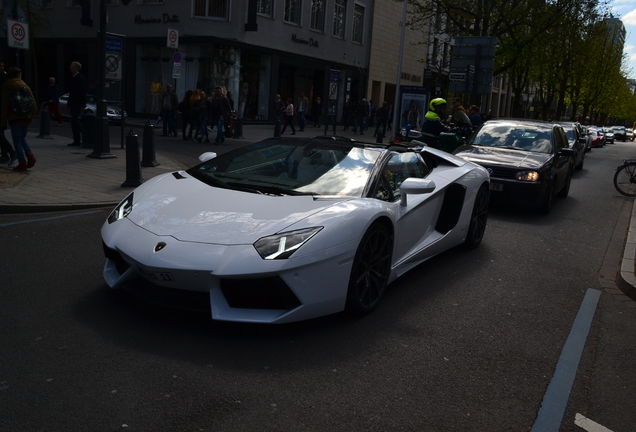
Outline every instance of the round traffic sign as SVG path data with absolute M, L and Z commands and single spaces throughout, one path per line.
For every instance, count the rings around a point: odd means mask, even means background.
M 180 52 L 176 52 L 173 54 L 173 58 L 174 62 L 179 63 L 181 61 L 182 57 L 181 53 Z
M 15 39 L 15 40 L 20 41 L 24 40 L 26 36 L 26 31 L 23 25 L 19 23 L 14 23 L 11 27 L 11 33 Z
M 170 43 L 176 43 L 177 39 L 177 32 L 173 30 L 170 31 L 168 36 Z

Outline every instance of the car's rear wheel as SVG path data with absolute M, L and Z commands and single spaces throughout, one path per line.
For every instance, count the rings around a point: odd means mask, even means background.
M 465 241 L 465 245 L 469 248 L 476 248 L 481 242 L 485 232 L 488 216 L 489 194 L 489 189 L 488 184 L 483 184 L 480 188 L 475 199 L 467 235 Z
M 346 307 L 348 312 L 358 315 L 364 315 L 373 311 L 378 304 L 385 290 L 390 273 L 393 244 L 393 239 L 388 229 L 382 223 L 374 223 L 364 235 L 357 249 L 352 268 L 348 289 Z

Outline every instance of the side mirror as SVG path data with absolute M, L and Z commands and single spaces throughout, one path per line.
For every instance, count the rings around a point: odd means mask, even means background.
M 205 162 L 209 160 L 213 159 L 218 155 L 214 152 L 206 152 L 202 154 L 197 158 L 202 162 Z
M 565 156 L 574 157 L 574 151 L 573 149 L 568 147 L 564 147 L 559 150 L 559 154 Z
M 436 188 L 435 183 L 431 180 L 410 177 L 405 180 L 400 187 L 401 195 L 401 199 L 400 206 L 407 206 L 407 195 L 412 194 L 421 194 L 432 193 Z

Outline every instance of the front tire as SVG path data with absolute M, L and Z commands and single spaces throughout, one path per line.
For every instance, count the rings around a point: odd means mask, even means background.
M 544 196 L 543 201 L 538 210 L 541 214 L 546 215 L 550 213 L 551 211 L 554 199 L 554 180 L 552 179 L 549 184 Z
M 488 216 L 489 194 L 489 188 L 488 184 L 483 184 L 480 188 L 475 199 L 467 234 L 464 245 L 470 249 L 476 248 L 481 242 L 485 232 Z
M 371 313 L 377 306 L 385 290 L 391 270 L 393 239 L 388 229 L 382 223 L 374 223 L 364 235 L 357 249 L 353 264 L 347 293 L 346 310 L 354 315 L 365 315 Z
M 630 197 L 636 196 L 636 164 L 631 163 L 620 166 L 617 170 L 614 176 L 614 185 L 617 190 L 623 195 Z

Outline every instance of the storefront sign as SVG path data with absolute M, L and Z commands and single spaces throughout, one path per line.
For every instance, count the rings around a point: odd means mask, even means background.
M 292 34 L 291 38 L 292 42 L 298 43 L 318 48 L 319 47 L 319 43 L 318 41 L 313 39 L 313 38 L 306 39 L 298 38 L 296 34 Z
M 422 76 L 418 75 L 412 75 L 408 73 L 402 73 L 401 75 L 401 79 L 408 80 L 412 82 L 421 82 L 422 80 Z
M 148 18 L 144 18 L 140 15 L 135 15 L 134 22 L 136 24 L 153 24 L 180 23 L 178 15 L 174 14 L 171 16 L 165 12 L 161 18 L 156 18 L 152 17 Z

